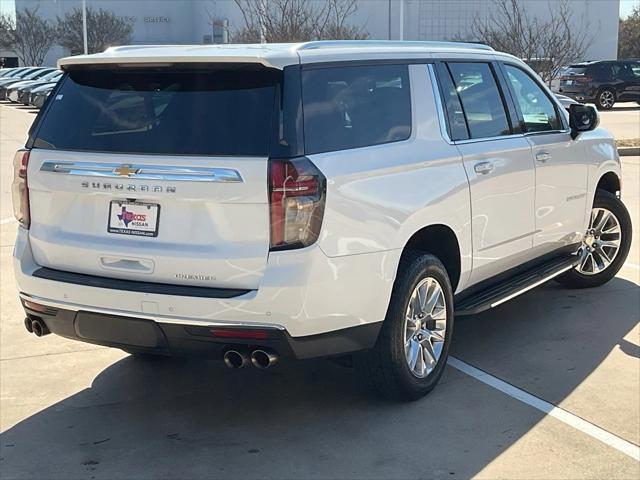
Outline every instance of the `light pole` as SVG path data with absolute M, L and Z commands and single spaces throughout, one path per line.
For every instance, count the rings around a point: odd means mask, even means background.
M 86 4 L 86 0 L 82 0 L 82 11 L 83 33 L 83 37 L 84 55 L 88 54 L 87 28 L 87 19 Z
M 404 0 L 400 0 L 399 15 L 400 19 L 399 30 L 399 40 L 404 40 Z

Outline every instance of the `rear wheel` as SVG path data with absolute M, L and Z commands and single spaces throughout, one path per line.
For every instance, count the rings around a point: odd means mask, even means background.
M 558 281 L 573 288 L 585 288 L 599 286 L 611 280 L 617 273 L 625 262 L 631 245 L 632 229 L 630 217 L 624 204 L 614 195 L 605 191 L 598 191 L 592 209 L 589 225 L 582 242 L 579 252 L 580 262 L 576 268 L 559 277 Z
M 443 265 L 435 256 L 418 252 L 409 252 L 404 255 L 393 290 L 386 318 L 374 348 L 357 356 L 355 362 L 356 370 L 370 387 L 385 397 L 400 400 L 415 400 L 425 395 L 435 387 L 444 370 L 453 331 L 453 295 L 449 277 Z
M 614 105 L 616 100 L 615 93 L 613 90 L 606 88 L 601 90 L 598 94 L 596 98 L 596 105 L 599 110 L 607 110 L 611 109 Z

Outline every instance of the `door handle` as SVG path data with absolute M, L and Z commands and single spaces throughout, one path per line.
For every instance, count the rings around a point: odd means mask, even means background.
M 550 159 L 550 155 L 548 152 L 540 151 L 541 152 L 537 152 L 535 156 L 536 157 L 536 161 L 540 163 L 545 163 Z
M 494 164 L 491 162 L 480 162 L 474 165 L 474 170 L 476 173 L 484 175 L 490 173 L 494 168 Z

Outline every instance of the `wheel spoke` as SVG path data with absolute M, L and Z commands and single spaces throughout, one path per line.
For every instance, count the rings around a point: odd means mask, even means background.
M 601 232 L 607 223 L 610 218 L 611 214 L 608 211 L 602 210 L 602 214 L 599 220 L 594 227 L 594 228 L 597 232 Z
M 433 368 L 437 362 L 436 355 L 432 344 L 430 340 L 428 340 L 422 344 L 423 346 L 422 350 L 424 353 L 425 359 L 429 368 Z
M 411 340 L 409 347 L 409 351 L 407 357 L 408 364 L 411 370 L 415 370 L 419 355 L 421 350 L 421 346 L 417 341 Z

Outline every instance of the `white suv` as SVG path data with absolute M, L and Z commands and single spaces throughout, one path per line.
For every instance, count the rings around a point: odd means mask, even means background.
M 630 218 L 620 199 L 620 165 L 612 135 L 597 127 L 596 110 L 576 103 L 568 113 L 522 61 L 482 45 L 439 42 L 387 42 L 367 41 L 233 46 L 149 46 L 112 48 L 101 54 L 63 58 L 58 64 L 65 74 L 35 121 L 27 144 L 15 157 L 14 206 L 20 225 L 14 256 L 27 330 L 116 347 L 138 355 L 191 353 L 220 356 L 229 367 L 269 367 L 279 356 L 302 359 L 320 356 L 350 358 L 374 387 L 388 396 L 414 400 L 433 388 L 444 369 L 456 315 L 471 314 L 494 307 L 554 277 L 571 287 L 592 287 L 612 279 L 625 260 L 632 239 Z

